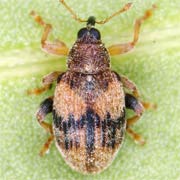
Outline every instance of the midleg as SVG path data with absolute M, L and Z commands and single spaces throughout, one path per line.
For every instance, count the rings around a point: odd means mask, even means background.
M 46 91 L 47 90 L 48 90 L 52 87 L 52 83 L 56 80 L 61 73 L 60 71 L 57 71 L 53 72 L 49 74 L 44 76 L 42 80 L 43 87 L 39 88 L 31 89 L 33 90 L 28 90 L 27 92 L 30 96 L 30 94 L 34 94 L 37 95 L 42 93 Z
M 151 16 L 153 11 L 156 7 L 157 6 L 153 5 L 152 8 L 147 10 L 144 15 L 135 21 L 134 30 L 134 36 L 132 41 L 128 43 L 120 44 L 113 45 L 109 47 L 108 46 L 108 50 L 110 54 L 111 55 L 117 55 L 125 53 L 131 50 L 132 49 L 133 49 L 137 42 L 139 38 L 140 28 L 142 23 Z
M 52 29 L 52 28 L 51 24 L 49 24 L 45 23 L 41 17 L 42 16 L 40 16 L 34 11 L 33 11 L 29 14 L 32 15 L 35 21 L 40 25 L 44 27 L 44 32 L 42 36 L 41 41 L 42 49 L 48 53 L 59 55 L 67 55 L 68 53 L 68 49 L 64 42 L 60 41 L 54 42 L 49 42 L 47 41 L 49 34 Z
M 124 87 L 131 91 L 135 97 L 139 97 L 139 93 L 137 88 L 135 84 L 130 80 L 126 77 L 125 76 L 121 76 L 121 81 Z
M 38 122 L 46 131 L 50 133 L 50 136 L 45 143 L 42 148 L 40 152 L 40 155 L 43 156 L 49 149 L 51 144 L 54 139 L 53 131 L 52 129 L 52 125 L 48 124 L 49 123 L 44 122 L 45 117 L 47 114 L 52 112 L 53 106 L 53 97 L 50 97 L 46 99 L 41 103 L 39 108 L 36 114 L 36 119 L 37 117 Z

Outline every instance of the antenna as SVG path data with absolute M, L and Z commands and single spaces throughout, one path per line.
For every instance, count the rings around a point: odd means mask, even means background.
M 74 19 L 79 22 L 87 22 L 87 20 L 84 20 L 78 17 L 74 11 L 66 4 L 64 0 L 59 0 L 61 4 L 62 3 L 65 7 L 70 13 L 71 15 L 72 13 L 73 19 Z
M 125 4 L 125 6 L 116 12 L 112 14 L 112 15 L 101 21 L 95 21 L 95 23 L 100 24 L 104 24 L 110 20 L 114 17 L 126 11 L 131 7 L 132 3 L 129 3 Z M 79 22 L 88 22 L 88 20 L 84 20 L 78 17 L 76 13 L 66 4 L 64 0 L 59 0 L 65 7 L 70 13 L 71 15 L 72 13 L 73 19 L 74 19 Z

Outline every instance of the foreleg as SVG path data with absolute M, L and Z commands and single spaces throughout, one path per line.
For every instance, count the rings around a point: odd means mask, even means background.
M 121 44 L 111 45 L 113 46 L 108 47 L 108 52 L 109 50 L 110 55 L 117 55 L 125 53 L 133 49 L 137 42 L 139 38 L 140 28 L 142 23 L 151 16 L 153 11 L 156 7 L 154 4 L 151 9 L 147 10 L 144 15 L 135 21 L 134 30 L 134 36 L 132 41 L 127 43 Z
M 60 41 L 56 41 L 52 43 L 52 42 L 47 41 L 49 35 L 52 29 L 52 28 L 51 24 L 49 24 L 45 23 L 41 17 L 42 16 L 40 16 L 34 11 L 33 10 L 30 14 L 38 24 L 44 27 L 44 30 L 41 40 L 42 49 L 48 53 L 54 54 L 57 55 L 67 55 L 68 53 L 68 49 L 64 42 Z

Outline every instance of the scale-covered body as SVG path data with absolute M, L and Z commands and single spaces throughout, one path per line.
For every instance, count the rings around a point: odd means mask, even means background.
M 125 118 L 125 104 L 124 91 L 118 75 L 110 70 L 109 65 L 109 56 L 103 44 L 90 36 L 84 36 L 83 38 L 77 41 L 71 50 L 70 53 L 68 62 L 69 70 L 58 77 L 54 96 L 53 113 L 53 127 L 56 143 L 58 148 L 68 164 L 75 169 L 79 171 L 90 173 L 101 171 L 111 163 L 121 144 L 123 139 L 126 125 Z
M 145 12 L 144 16 L 136 20 L 134 32 L 134 38 L 132 42 L 121 44 L 112 45 L 107 50 L 101 40 L 101 35 L 99 31 L 94 28 L 95 23 L 102 24 L 107 22 L 116 15 L 129 9 L 132 3 L 128 3 L 121 9 L 103 21 L 96 21 L 95 17 L 91 16 L 85 21 L 77 17 L 70 7 L 64 1 L 60 1 L 73 16 L 74 19 L 81 22 L 87 22 L 87 26 L 79 30 L 76 41 L 70 50 L 66 47 L 65 43 L 61 41 L 57 41 L 53 43 L 47 41 L 48 35 L 52 28 L 50 24 L 45 23 L 33 10 L 31 14 L 38 23 L 44 27 L 44 32 L 41 41 L 42 47 L 46 52 L 58 55 L 68 55 L 67 64 L 68 68 L 67 71 L 62 73 L 58 71 L 53 72 L 43 77 L 43 87 L 30 91 L 30 93 L 38 94 L 50 88 L 53 82 L 56 81 L 56 86 L 54 95 L 49 97 L 42 102 L 36 114 L 37 119 L 39 123 L 50 135 L 40 152 L 41 157 L 47 152 L 54 139 L 58 149 L 61 153 L 66 163 L 75 170 L 85 174 L 97 173 L 102 171 L 110 165 L 121 146 L 126 132 L 139 144 L 144 144 L 145 142 L 143 138 L 131 129 L 132 125 L 137 122 L 145 109 L 152 107 L 150 103 L 146 103 L 142 102 L 138 99 L 139 95 L 136 85 L 126 77 L 120 76 L 110 68 L 110 55 L 122 54 L 131 50 L 137 42 L 141 23 L 150 16 L 152 11 L 155 7 Z M 133 110 L 136 115 L 128 119 L 125 118 L 125 108 Z M 53 121 L 52 125 L 44 121 L 48 113 L 53 113 Z M 126 87 L 132 94 L 123 91 Z
M 67 71 L 61 78 L 57 84 L 54 96 L 53 117 L 54 121 L 53 126 L 56 144 L 63 157 L 68 164 L 75 169 L 84 173 L 93 173 L 101 171 L 111 163 L 121 144 L 124 137 L 125 127 L 126 124 L 124 114 L 125 116 L 124 107 L 125 109 L 124 92 L 121 83 L 119 82 L 115 73 L 110 71 L 103 72 L 95 75 L 89 75 Z

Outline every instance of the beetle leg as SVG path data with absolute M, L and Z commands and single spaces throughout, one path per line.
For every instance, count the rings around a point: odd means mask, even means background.
M 136 115 L 128 119 L 127 120 L 127 124 L 126 128 L 127 132 L 131 137 L 132 138 L 133 138 L 136 143 L 143 145 L 145 142 L 145 140 L 138 134 L 131 129 L 131 126 L 137 122 L 139 120 L 145 109 L 155 109 L 156 107 L 156 105 L 151 103 L 145 102 L 141 102 L 136 98 L 133 96 L 129 94 L 126 94 L 125 97 L 125 102 L 126 108 L 131 109 L 136 113 Z
M 39 108 L 36 114 L 36 117 L 40 125 L 48 132 L 52 134 L 53 134 L 52 130 L 52 126 L 49 124 L 45 122 L 44 121 L 45 117 L 47 114 L 52 112 L 53 106 L 53 97 L 50 97 L 46 99 L 41 103 Z
M 60 71 L 54 71 L 56 72 L 52 72 L 44 76 L 42 80 L 43 85 L 48 85 L 53 83 L 58 77 L 61 73 Z
M 28 95 L 32 95 L 33 94 L 38 95 L 48 90 L 52 87 L 51 83 L 50 85 L 46 85 L 40 88 L 37 88 L 29 90 L 27 92 Z
M 54 137 L 52 134 L 47 140 L 40 151 L 39 155 L 42 156 L 49 150 L 50 146 L 54 139 Z
M 143 145 L 145 144 L 145 141 L 143 137 L 142 137 L 131 129 L 132 128 L 127 128 L 126 131 L 133 140 L 134 138 L 134 142 L 138 144 Z
M 60 55 L 67 55 L 68 53 L 68 49 L 64 42 L 60 41 L 57 41 L 52 43 L 52 42 L 47 41 L 48 37 L 49 34 L 52 29 L 52 28 L 51 24 L 49 24 L 45 23 L 41 17 L 42 16 L 40 16 L 34 11 L 33 10 L 30 14 L 38 24 L 44 27 L 44 32 L 42 36 L 41 41 L 42 49 L 46 52 L 51 54 Z
M 153 110 L 157 109 L 157 105 L 153 103 L 146 102 L 142 102 L 141 100 L 142 106 L 143 104 L 144 109 L 155 109 Z
M 145 140 L 138 134 L 134 132 L 131 128 L 131 126 L 139 120 L 144 110 L 144 108 L 141 102 L 139 101 L 133 96 L 129 94 L 126 94 L 125 98 L 125 102 L 126 108 L 132 109 L 136 114 L 136 115 L 128 119 L 127 118 L 127 123 L 126 130 L 128 134 L 129 134 L 131 138 L 133 138 L 136 143 L 143 145 L 145 142 Z
M 135 112 L 137 116 L 141 116 L 143 114 L 144 110 L 152 109 L 156 109 L 157 107 L 157 105 L 152 103 L 140 101 L 135 97 L 133 95 L 126 93 L 125 98 L 125 104 L 126 108 L 131 109 Z
M 122 82 L 124 87 L 132 91 L 132 92 L 135 97 L 139 97 L 139 93 L 137 88 L 135 84 L 126 77 L 125 76 L 121 76 L 121 82 Z
M 144 111 L 144 107 L 143 105 L 137 98 L 130 94 L 126 93 L 125 98 L 125 102 L 126 108 L 131 109 L 135 112 L 137 116 L 141 116 Z
M 109 50 L 110 55 L 116 55 L 125 53 L 131 50 L 132 49 L 133 49 L 137 42 L 139 38 L 140 28 L 142 23 L 152 15 L 152 12 L 156 7 L 154 4 L 151 9 L 146 10 L 145 14 L 141 17 L 135 21 L 134 30 L 134 36 L 132 42 L 121 44 L 111 45 L 113 46 L 108 47 L 108 52 Z
M 43 87 L 39 88 L 37 88 L 30 90 L 27 91 L 27 94 L 31 95 L 32 94 L 38 95 L 46 91 L 47 90 L 49 90 L 52 86 L 53 81 L 55 81 L 61 73 L 60 71 L 57 71 L 53 72 L 49 74 L 44 76 L 42 80 Z
M 40 107 L 37 112 L 36 115 L 36 119 L 37 117 L 38 122 L 45 130 L 51 134 L 50 136 L 42 148 L 40 152 L 40 154 L 41 156 L 45 154 L 49 148 L 54 138 L 52 127 L 53 126 L 45 122 L 44 121 L 45 117 L 47 114 L 52 112 L 53 106 L 53 97 L 50 97 L 46 99 L 40 104 Z

